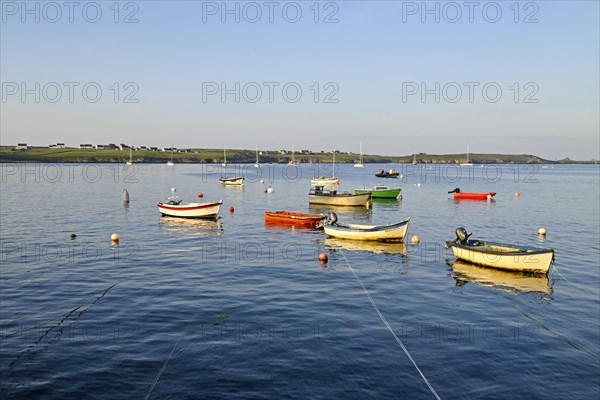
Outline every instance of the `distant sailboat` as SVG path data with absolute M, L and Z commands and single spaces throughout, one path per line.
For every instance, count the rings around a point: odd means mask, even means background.
M 126 162 L 126 165 L 130 166 L 133 165 L 132 158 L 132 147 L 130 147 L 129 150 L 129 161 Z
M 173 159 L 173 151 L 174 149 L 172 144 L 171 149 L 171 157 L 170 161 L 165 164 L 168 166 L 174 166 Z
M 256 163 L 254 164 L 255 168 L 260 168 L 259 159 L 259 155 L 257 145 L 256 147 Z
M 291 161 L 288 162 L 289 167 L 290 166 L 299 164 L 295 161 L 295 152 L 293 144 L 292 147 L 292 157 Z
M 227 167 L 226 153 L 226 149 L 224 147 L 224 160 L 222 164 L 220 164 L 224 167 Z
M 363 162 L 362 147 L 362 141 L 360 144 L 360 158 L 359 162 L 354 164 L 354 167 L 359 168 L 364 168 Z
M 463 163 L 459 165 L 466 166 L 471 166 L 474 165 L 470 162 L 469 157 L 470 153 L 469 149 L 469 145 L 467 145 L 467 146 L 466 163 Z
M 416 165 L 418 164 L 416 156 L 416 152 L 415 154 L 414 152 L 413 157 L 412 165 Z
M 339 185 L 339 179 L 335 177 L 335 151 L 334 149 L 332 156 L 333 156 L 332 167 L 332 176 L 329 178 L 324 177 L 326 176 L 322 176 L 318 178 L 315 178 L 311 179 L 311 186 L 328 186 Z

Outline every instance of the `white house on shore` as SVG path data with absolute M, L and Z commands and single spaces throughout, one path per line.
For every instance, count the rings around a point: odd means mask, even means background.
M 26 150 L 28 149 L 28 145 L 25 143 L 19 143 L 15 146 L 15 150 Z

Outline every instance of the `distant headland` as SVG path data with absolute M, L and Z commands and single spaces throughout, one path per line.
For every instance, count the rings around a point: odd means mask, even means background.
M 229 149 L 212 149 L 192 148 L 182 149 L 172 148 L 138 147 L 125 145 L 97 148 L 91 145 L 83 145 L 79 148 L 70 148 L 61 144 L 43 147 L 20 144 L 14 146 L 0 146 L 0 162 L 104 163 L 124 163 L 130 160 L 135 163 L 166 163 L 172 159 L 174 163 L 194 163 L 219 164 L 224 162 L 224 154 L 228 163 L 256 163 L 257 154 L 256 150 Z M 560 160 L 548 160 L 534 155 L 524 154 L 487 154 L 469 153 L 468 162 L 475 164 L 597 164 L 598 160 L 577 161 L 567 158 Z M 467 162 L 467 154 L 436 154 L 418 153 L 408 155 L 386 156 L 363 154 L 362 159 L 364 163 L 402 163 L 425 164 L 459 164 Z M 269 151 L 258 151 L 258 159 L 260 164 L 287 163 L 293 159 L 301 163 L 332 163 L 332 152 L 303 150 L 294 152 L 290 150 L 271 150 Z M 335 158 L 336 163 L 357 163 L 361 155 L 356 153 L 336 151 Z

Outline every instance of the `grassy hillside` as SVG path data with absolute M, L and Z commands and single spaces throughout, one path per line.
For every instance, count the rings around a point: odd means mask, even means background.
M 69 148 L 61 149 L 42 147 L 32 147 L 26 150 L 16 150 L 11 146 L 1 146 L 0 151 L 0 162 L 88 162 L 125 163 L 129 158 L 129 152 L 116 150 L 89 150 Z M 363 163 L 411 163 L 415 158 L 418 163 L 462 163 L 466 161 L 466 154 L 436 155 L 421 153 L 417 155 L 391 156 L 363 155 Z M 499 163 L 512 164 L 541 163 L 547 164 L 554 163 L 591 163 L 596 161 L 579 162 L 568 159 L 557 161 L 546 160 L 536 156 L 524 154 L 518 155 L 492 154 L 470 154 L 470 161 L 475 164 L 495 164 Z M 218 149 L 188 149 L 187 152 L 178 152 L 173 154 L 174 163 L 223 163 L 223 151 Z M 170 152 L 146 151 L 132 151 L 132 160 L 137 163 L 165 163 L 170 160 L 171 156 Z M 254 150 L 233 150 L 227 150 L 227 163 L 254 163 L 256 155 Z M 332 153 L 319 152 L 306 154 L 295 153 L 295 159 L 303 163 L 332 163 Z M 291 153 L 281 154 L 276 151 L 263 152 L 259 157 L 262 164 L 271 163 L 288 163 L 291 159 Z M 358 154 L 336 153 L 336 163 L 353 163 L 358 161 Z

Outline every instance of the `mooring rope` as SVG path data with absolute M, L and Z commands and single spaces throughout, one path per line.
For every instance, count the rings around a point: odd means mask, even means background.
M 436 399 L 441 400 L 441 399 L 433 387 L 423 373 L 416 363 L 407 349 L 402 342 L 395 333 L 391 327 L 388 322 L 380 311 L 366 287 L 355 271 L 351 266 L 344 253 L 340 251 L 346 262 L 348 268 L 352 273 L 354 277 L 359 284 L 370 301 L 373 307 L 384 324 L 393 336 L 398 344 L 414 366 L 429 389 Z
M 156 385 L 160 379 L 160 378 L 162 374 L 166 368 L 171 358 L 181 339 L 184 335 L 182 334 L 173 347 L 167 358 L 153 381 L 151 386 L 147 394 L 144 399 L 144 400 L 148 400 Z

